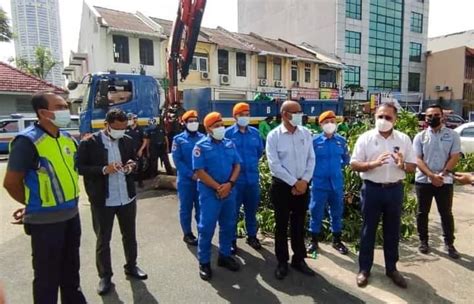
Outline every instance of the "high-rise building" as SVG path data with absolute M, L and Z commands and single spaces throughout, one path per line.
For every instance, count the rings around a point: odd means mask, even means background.
M 425 55 L 427 44 L 427 33 L 429 0 L 238 0 L 238 19 L 240 32 L 255 32 L 272 37 L 279 37 L 297 42 L 305 42 L 319 47 L 330 53 L 337 55 L 347 66 L 344 79 L 346 84 L 360 85 L 366 92 L 399 92 L 405 95 L 415 95 L 415 100 L 420 98 L 425 84 Z
M 35 48 L 39 46 L 49 49 L 54 59 L 61 63 L 56 65 L 47 76 L 46 80 L 58 86 L 63 86 L 64 80 L 62 73 L 63 69 L 63 64 L 61 35 L 58 0 L 11 0 L 12 16 L 13 31 L 15 35 L 14 39 L 16 56 L 18 58 L 24 58 L 31 62 L 35 61 Z

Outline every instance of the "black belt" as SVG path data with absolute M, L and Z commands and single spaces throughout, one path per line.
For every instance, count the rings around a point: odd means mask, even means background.
M 390 183 L 379 183 L 373 182 L 369 180 L 364 180 L 365 183 L 372 186 L 383 188 L 388 188 L 397 186 L 402 184 L 402 182 L 401 180 L 396 182 Z

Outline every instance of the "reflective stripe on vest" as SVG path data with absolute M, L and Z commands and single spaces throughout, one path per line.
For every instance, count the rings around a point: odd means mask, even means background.
M 39 128 L 34 126 L 27 129 L 19 135 L 29 138 L 35 146 L 39 157 L 38 169 L 27 171 L 25 178 L 25 196 L 27 208 L 27 212 L 31 213 L 67 209 L 76 207 L 79 194 L 78 175 L 75 162 L 77 150 L 75 141 L 66 133 L 62 132 L 58 138 L 53 138 Z

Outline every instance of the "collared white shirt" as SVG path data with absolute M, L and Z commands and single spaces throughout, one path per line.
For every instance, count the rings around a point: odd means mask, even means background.
M 384 138 L 375 128 L 364 133 L 357 139 L 351 159 L 351 163 L 356 161 L 363 162 L 375 161 L 380 155 L 386 152 L 393 153 L 397 149 L 403 154 L 405 162 L 408 163 L 416 164 L 416 158 L 410 138 L 405 134 L 394 129 L 392 133 L 388 138 Z M 393 183 L 405 179 L 405 171 L 399 168 L 396 164 L 393 158 L 389 158 L 386 164 L 368 171 L 359 173 L 362 179 L 378 183 Z
M 312 135 L 304 126 L 298 126 L 294 133 L 289 132 L 283 124 L 281 124 L 268 134 L 266 144 L 266 153 L 270 170 L 272 176 L 280 179 L 292 187 L 300 178 L 308 182 L 311 180 L 315 165 L 315 155 L 312 142 Z

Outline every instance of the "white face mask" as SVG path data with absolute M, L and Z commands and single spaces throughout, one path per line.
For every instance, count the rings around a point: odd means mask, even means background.
M 393 127 L 393 123 L 387 120 L 383 119 L 376 119 L 375 125 L 377 130 L 380 132 L 386 132 L 390 131 Z
M 303 113 L 295 113 L 291 115 L 293 116 L 292 117 L 290 121 L 289 120 L 290 124 L 294 127 L 303 125 L 302 124 Z
M 244 127 L 248 126 L 250 121 L 250 117 L 248 116 L 241 116 L 237 118 L 237 124 L 242 127 Z
M 109 128 L 108 132 L 111 138 L 112 137 L 114 139 L 118 139 L 122 138 L 125 134 L 126 130 L 117 130 L 110 128 Z
M 332 134 L 336 131 L 337 127 L 338 126 L 334 123 L 327 123 L 322 125 L 322 130 L 323 128 L 324 133 L 328 134 Z
M 128 120 L 127 126 L 128 125 L 129 126 L 133 126 L 133 121 L 132 120 Z
M 218 140 L 222 140 L 224 138 L 225 134 L 225 127 L 221 126 L 222 127 L 219 127 L 212 129 L 212 133 L 211 135 L 214 139 Z
M 199 122 L 190 122 L 186 124 L 186 127 L 188 131 L 192 132 L 196 132 L 198 130 L 199 126 Z
M 55 118 L 50 120 L 53 122 L 54 126 L 55 125 L 59 128 L 67 127 L 71 120 L 71 115 L 69 110 L 60 110 L 58 111 L 54 111 Z

